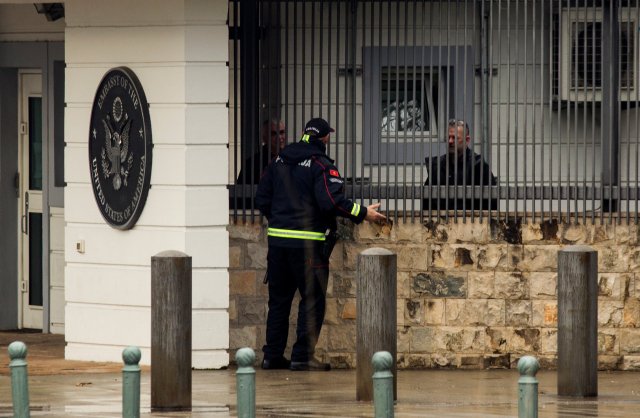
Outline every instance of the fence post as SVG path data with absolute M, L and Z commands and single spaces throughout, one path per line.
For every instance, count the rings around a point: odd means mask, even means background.
M 394 363 L 392 355 L 388 352 L 384 351 L 374 353 L 372 360 L 372 365 L 374 370 L 373 379 L 374 409 L 374 418 L 394 418 L 394 376 L 391 370 Z
M 236 375 L 237 385 L 236 384 L 237 396 L 237 412 L 238 418 L 255 418 L 256 409 L 255 402 L 256 391 L 255 382 L 255 370 L 253 366 L 256 357 L 254 351 L 250 348 L 245 347 L 238 350 L 235 357 L 238 367 Z
M 125 365 L 122 370 L 123 377 L 122 396 L 122 410 L 123 418 L 140 418 L 140 369 L 139 362 L 141 358 L 141 352 L 139 348 L 131 346 L 124 349 L 122 355 L 123 360 Z
M 8 346 L 8 350 L 10 361 L 12 393 L 12 400 L 13 404 L 14 418 L 30 418 L 29 398 L 27 364 L 26 358 L 27 354 L 27 347 L 23 342 L 15 341 Z
M 520 375 L 518 382 L 519 399 L 518 400 L 518 418 L 538 418 L 538 381 L 535 376 L 539 369 L 539 362 L 535 357 L 529 356 L 524 356 L 519 360 L 517 365 Z
M 393 398 L 397 399 L 396 365 L 395 360 L 397 356 L 397 297 L 397 255 L 384 248 L 372 248 L 361 252 L 358 256 L 357 273 L 357 286 L 356 363 L 356 400 L 361 401 L 373 401 L 373 384 L 372 377 L 373 373 L 371 361 L 373 354 L 378 351 L 388 351 L 394 360 L 391 367 L 393 375 Z
M 192 378 L 191 372 L 192 360 L 192 257 L 177 251 L 164 251 L 151 258 L 151 380 L 151 411 L 168 411 L 191 410 Z
M 597 279 L 597 251 L 585 246 L 569 246 L 558 252 L 558 357 L 557 390 L 559 396 L 575 396 L 582 397 L 597 396 L 597 296 L 598 292 Z

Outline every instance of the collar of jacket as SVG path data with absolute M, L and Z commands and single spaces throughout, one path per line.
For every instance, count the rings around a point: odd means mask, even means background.
M 315 137 L 311 136 L 308 143 L 302 140 L 298 141 L 307 145 L 316 147 L 324 153 L 326 154 L 326 145 L 319 139 Z

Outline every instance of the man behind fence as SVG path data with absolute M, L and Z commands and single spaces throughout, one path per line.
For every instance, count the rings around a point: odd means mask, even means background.
M 466 186 L 496 185 L 497 181 L 490 168 L 481 155 L 474 152 L 470 147 L 471 139 L 468 124 L 462 120 L 450 119 L 448 123 L 448 142 L 447 153 L 438 157 L 425 159 L 428 169 L 428 177 L 424 185 L 445 186 Z M 493 199 L 443 199 L 443 195 L 438 196 L 434 190 L 432 199 L 425 199 L 425 206 L 430 205 L 432 209 L 451 210 L 456 209 L 460 210 L 464 209 L 496 209 L 498 203 Z
M 331 365 L 319 361 L 314 356 L 315 348 L 325 315 L 325 301 L 329 270 L 329 257 L 335 241 L 332 234 L 327 235 L 327 231 L 335 231 L 336 216 L 342 216 L 358 224 L 364 220 L 372 222 L 382 221 L 386 218 L 376 211 L 380 203 L 364 207 L 346 198 L 343 190 L 344 182 L 333 162 L 325 153 L 330 134 L 333 130 L 325 120 L 316 117 L 307 123 L 301 140 L 284 148 L 273 163 L 269 165 L 259 184 L 256 197 L 256 205 L 268 220 L 268 238 L 267 275 L 269 295 L 266 339 L 262 369 L 329 370 Z M 300 293 L 296 334 L 290 361 L 283 356 L 287 341 L 291 306 L 296 290 Z

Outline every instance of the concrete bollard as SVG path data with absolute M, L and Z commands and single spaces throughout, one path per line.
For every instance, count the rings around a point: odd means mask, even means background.
M 123 377 L 122 396 L 122 414 L 123 418 L 140 418 L 140 369 L 139 362 L 141 358 L 141 350 L 137 347 L 128 347 L 123 350 L 122 357 L 124 362 L 124 366 L 122 370 Z
M 372 364 L 374 372 L 373 377 L 374 413 L 374 418 L 394 418 L 394 376 L 391 371 L 394 364 L 395 363 L 391 354 L 385 351 L 381 351 L 374 354 L 372 360 Z
M 235 358 L 238 365 L 236 376 L 237 383 L 236 387 L 237 393 L 237 414 L 238 418 L 255 418 L 256 410 L 255 399 L 256 395 L 255 378 L 255 371 L 253 367 L 256 358 L 255 353 L 251 348 L 242 348 L 237 351 Z
M 26 359 L 27 353 L 27 347 L 23 342 L 17 341 L 11 343 L 8 347 L 8 351 L 10 360 L 12 395 L 14 418 L 30 418 L 29 399 L 27 363 Z
M 151 258 L 151 397 L 151 411 L 178 411 L 191 410 L 192 380 L 192 257 L 177 251 L 164 251 Z
M 371 360 L 374 353 L 378 351 L 388 351 L 393 359 L 397 358 L 397 255 L 383 248 L 372 248 L 361 252 L 358 256 L 357 268 L 356 345 L 356 400 L 361 401 L 373 401 L 372 367 Z M 394 376 L 393 381 L 393 398 L 397 399 L 396 365 L 394 360 L 391 369 Z
M 519 393 L 518 404 L 518 418 L 538 418 L 538 381 L 535 376 L 539 369 L 539 362 L 535 357 L 529 356 L 525 356 L 519 359 L 517 366 L 520 374 L 518 382 L 518 389 Z
M 597 396 L 597 297 L 598 293 L 597 274 L 597 251 L 585 246 L 569 246 L 558 252 L 558 330 L 557 335 L 558 357 L 557 390 L 559 396 L 571 396 L 582 397 Z

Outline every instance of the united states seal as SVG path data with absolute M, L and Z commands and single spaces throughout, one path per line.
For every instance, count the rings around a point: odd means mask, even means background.
M 152 154 L 152 136 L 148 105 L 143 88 L 133 71 L 125 67 L 118 67 L 108 71 L 99 83 L 92 106 L 89 137 L 89 166 L 94 195 L 102 216 L 108 224 L 117 229 L 130 229 L 135 225 L 144 207 L 150 185 Z

